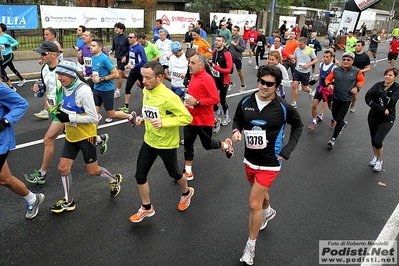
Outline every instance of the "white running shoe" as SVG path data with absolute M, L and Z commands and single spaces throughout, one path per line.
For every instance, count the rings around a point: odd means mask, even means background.
M 259 66 L 255 66 L 254 69 L 257 70 L 259 69 Z
M 373 159 L 369 162 L 369 166 L 374 167 L 375 165 L 377 160 L 378 160 L 376 156 L 373 156 Z
M 247 87 L 246 85 L 242 86 L 241 86 L 238 92 L 240 93 L 244 93 Z
M 248 62 L 249 64 L 252 63 L 252 57 Z
M 39 112 L 34 114 L 35 117 L 42 119 L 49 119 L 49 112 L 46 110 L 42 110 Z
M 121 94 L 120 96 L 120 91 L 118 88 L 116 91 L 115 89 L 114 96 L 115 100 L 116 98 L 120 98 Z
M 113 121 L 113 119 L 108 117 L 104 120 L 106 123 L 109 123 Z
M 275 210 L 271 208 L 269 214 L 265 216 L 263 216 L 262 224 L 261 225 L 260 230 L 262 230 L 267 226 L 268 222 L 269 221 L 275 217 L 276 213 L 276 211 Z
M 254 264 L 255 250 L 255 246 L 251 245 L 247 243 L 245 249 L 244 249 L 242 257 L 240 258 L 240 262 L 243 262 L 247 264 L 248 265 L 252 265 Z
M 24 80 L 20 80 L 18 84 L 16 85 L 20 87 L 22 86 L 26 83 L 26 79 L 22 79 Z
M 381 159 L 377 159 L 373 168 L 373 171 L 378 172 L 380 172 L 382 169 L 383 160 Z

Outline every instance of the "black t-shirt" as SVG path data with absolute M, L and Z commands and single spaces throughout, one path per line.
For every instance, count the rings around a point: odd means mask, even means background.
M 361 70 L 365 68 L 366 66 L 370 65 L 370 59 L 368 55 L 364 52 L 361 54 L 359 54 L 355 53 L 355 57 L 353 65 Z

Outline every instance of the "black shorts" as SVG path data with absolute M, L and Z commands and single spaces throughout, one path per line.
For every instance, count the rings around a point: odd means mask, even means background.
M 233 60 L 233 62 L 237 70 L 241 70 L 242 68 L 242 60 Z
M 96 137 L 90 137 L 92 138 L 82 140 L 77 142 L 70 142 L 67 140 L 65 140 L 64 145 L 61 152 L 61 158 L 65 158 L 73 160 L 75 160 L 80 150 L 82 151 L 83 156 L 85 164 L 89 164 L 97 161 L 97 152 L 96 148 L 94 144 L 96 140 Z
M 9 152 L 8 152 L 4 154 L 1 154 L 0 157 L 0 173 L 1 171 L 3 166 L 7 158 Z
M 128 63 L 127 59 L 125 63 L 122 63 L 121 60 L 123 60 L 118 58 L 117 61 L 117 68 L 118 70 L 122 70 L 125 71 L 125 67 Z
M 295 69 L 293 72 L 293 81 L 299 81 L 302 85 L 307 86 L 309 83 L 310 76 L 310 72 L 308 73 L 304 73 L 300 72 Z
M 388 53 L 388 61 L 393 60 L 397 60 L 398 54 L 394 54 Z
M 113 110 L 114 108 L 114 92 L 113 90 L 109 91 L 103 91 L 95 90 L 94 88 L 93 93 L 95 104 L 96 107 L 101 107 L 102 104 L 104 104 L 104 109 L 107 111 Z
M 250 44 L 250 48 L 254 53 L 255 51 L 256 46 L 257 48 L 257 44 Z
M 325 103 L 325 101 L 322 94 L 319 89 L 320 88 L 316 88 L 317 91 L 316 92 L 314 96 L 314 99 L 318 100 L 319 102 L 324 101 Z M 332 94 L 331 94 L 327 96 L 327 103 L 330 104 L 332 103 Z
M 377 47 L 373 48 L 371 48 L 369 47 L 368 51 L 372 53 L 377 53 Z

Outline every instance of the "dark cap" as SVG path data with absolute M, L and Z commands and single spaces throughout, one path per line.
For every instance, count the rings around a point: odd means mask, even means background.
M 193 32 L 198 33 L 196 34 L 200 34 L 200 29 L 197 27 L 196 26 L 193 30 Z
M 275 33 L 279 33 L 279 31 L 277 30 L 272 31 Z
M 39 52 L 37 53 L 52 52 L 61 52 L 63 51 L 59 51 L 57 46 L 54 42 L 50 41 L 44 41 L 39 48 L 37 48 L 33 51 Z

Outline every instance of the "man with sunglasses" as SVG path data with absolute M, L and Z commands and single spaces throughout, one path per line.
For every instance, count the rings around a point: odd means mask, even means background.
M 352 66 L 354 61 L 355 55 L 351 52 L 345 52 L 342 57 L 342 65 L 333 69 L 325 79 L 325 83 L 330 90 L 334 89 L 332 104 L 332 114 L 333 118 L 336 122 L 331 140 L 327 144 L 327 146 L 332 149 L 340 132 L 347 128 L 348 122 L 344 120 L 346 114 L 352 101 L 354 95 L 358 94 L 365 81 L 365 79 L 361 71 L 357 68 Z
M 57 58 L 59 51 L 57 45 L 51 41 L 44 41 L 39 48 L 33 50 L 40 54 L 40 59 L 43 63 L 41 70 L 41 80 L 42 80 L 45 92 L 45 100 L 49 108 L 57 108 L 60 102 L 61 102 L 63 93 L 61 85 L 58 79 L 58 76 L 55 71 L 56 67 L 61 61 Z M 64 130 L 64 124 L 60 122 L 56 116 L 52 116 L 52 121 L 43 139 L 44 149 L 42 164 L 39 170 L 35 169 L 32 174 L 24 174 L 24 178 L 29 182 L 33 184 L 45 184 L 46 180 L 46 174 L 54 154 L 54 143 L 56 139 Z M 38 87 L 35 83 L 32 88 L 34 91 L 38 91 Z
M 233 142 L 238 142 L 244 139 L 245 145 L 244 161 L 247 178 L 251 187 L 249 202 L 250 207 L 249 224 L 249 237 L 247 243 L 240 261 L 252 266 L 255 255 L 255 243 L 260 230 L 264 229 L 269 221 L 275 217 L 276 211 L 270 207 L 270 200 L 268 192 L 274 180 L 277 176 L 281 168 L 282 161 L 289 159 L 291 153 L 294 149 L 302 133 L 303 127 L 300 116 L 294 107 L 288 104 L 276 95 L 282 80 L 282 72 L 275 66 L 263 65 L 259 67 L 257 74 L 258 82 L 258 90 L 250 95 L 242 98 L 237 107 L 233 122 L 233 133 L 232 138 Z M 283 141 L 284 131 L 286 123 L 291 124 L 291 130 L 288 143 L 283 147 Z
M 131 94 L 131 90 L 133 86 L 137 81 L 142 84 L 143 79 L 141 73 L 141 68 L 147 61 L 147 57 L 144 50 L 143 46 L 140 45 L 137 40 L 137 32 L 131 32 L 128 37 L 130 45 L 129 50 L 129 55 L 122 58 L 122 62 L 129 62 L 125 67 L 125 71 L 131 69 L 126 83 L 125 92 L 125 99 L 124 106 L 118 109 L 118 110 L 129 114 L 129 105 Z

